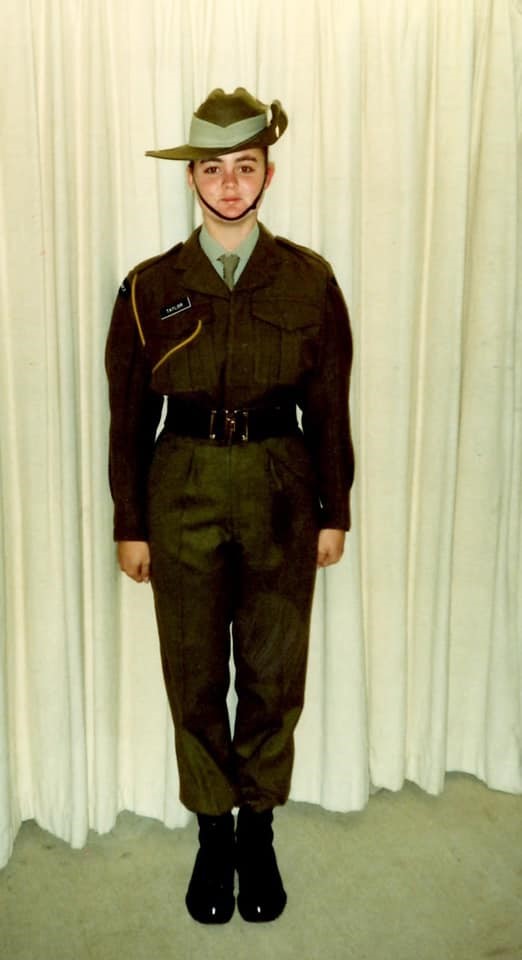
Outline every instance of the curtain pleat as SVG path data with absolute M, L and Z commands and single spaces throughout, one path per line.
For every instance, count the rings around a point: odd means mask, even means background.
M 8 860 L 20 823 L 29 817 L 76 847 L 84 844 L 89 827 L 106 832 L 124 807 L 178 827 L 189 819 L 179 802 L 171 724 L 163 688 L 150 589 L 123 580 L 116 567 L 107 468 L 108 405 L 102 354 L 113 298 L 129 267 L 185 238 L 199 219 L 181 165 L 146 159 L 144 150 L 185 143 L 193 109 L 213 87 L 247 86 L 266 101 L 280 99 L 290 115 L 289 131 L 272 152 L 277 173 L 262 207 L 262 221 L 273 231 L 315 248 L 330 260 L 350 305 L 355 343 L 352 407 L 357 461 L 353 527 L 342 564 L 319 574 L 313 614 L 306 707 L 298 729 L 292 797 L 336 810 L 361 809 L 373 788 L 399 789 L 406 778 L 436 794 L 449 770 L 467 771 L 496 789 L 522 793 L 521 328 L 520 294 L 521 258 L 522 4 L 517 0 L 360 0 L 350 5 L 340 0 L 129 0 L 44 0 L 6 0 L 0 42 L 0 325 L 0 656 L 0 865 Z

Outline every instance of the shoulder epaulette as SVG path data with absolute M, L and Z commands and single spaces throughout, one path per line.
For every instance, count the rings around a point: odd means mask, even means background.
M 331 272 L 331 267 L 329 263 L 325 258 L 315 251 L 303 245 L 298 244 L 284 237 L 276 236 L 275 239 L 276 243 L 310 259 L 311 259 L 320 264 L 330 272 Z
M 129 278 L 136 274 L 140 274 L 159 263 L 163 260 L 178 252 L 184 244 L 180 242 L 168 250 L 145 260 L 136 265 L 129 273 Z
M 129 270 L 128 274 L 121 284 L 119 290 L 120 296 L 127 298 L 131 293 L 131 289 L 134 278 L 156 264 L 179 251 L 184 243 L 179 243 L 160 254 L 147 259 L 141 262 Z

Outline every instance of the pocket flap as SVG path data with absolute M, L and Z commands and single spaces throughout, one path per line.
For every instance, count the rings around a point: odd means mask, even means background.
M 308 302 L 291 301 L 287 302 L 276 301 L 272 302 L 253 302 L 252 311 L 255 317 L 270 325 L 289 330 L 298 330 L 308 328 L 319 328 L 320 320 L 320 310 L 318 306 L 312 305 Z

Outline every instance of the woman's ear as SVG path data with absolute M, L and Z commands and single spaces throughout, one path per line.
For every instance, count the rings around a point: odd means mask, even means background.
M 272 180 L 275 173 L 275 165 L 273 162 L 269 162 L 267 166 L 267 170 L 266 171 L 264 189 L 268 188 Z

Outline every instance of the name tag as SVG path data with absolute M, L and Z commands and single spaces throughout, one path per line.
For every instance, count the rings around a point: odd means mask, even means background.
M 160 313 L 160 318 L 163 320 L 169 319 L 178 314 L 188 309 L 192 306 L 190 298 L 187 296 L 180 299 L 174 303 L 163 307 Z

